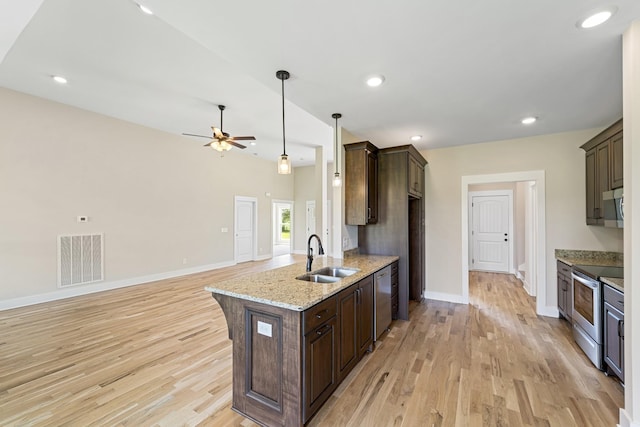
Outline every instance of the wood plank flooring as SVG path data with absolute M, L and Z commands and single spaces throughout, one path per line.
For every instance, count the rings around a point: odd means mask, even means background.
M 300 256 L 286 256 L 193 275 L 23 308 L 0 312 L 0 426 L 256 426 L 231 410 L 231 347 L 222 310 L 202 287 L 211 282 L 305 260 Z M 314 426 L 615 426 L 618 420 L 618 408 L 624 405 L 621 385 L 594 368 L 572 340 L 570 327 L 566 321 L 535 316 L 535 303 L 512 276 L 488 273 L 471 273 L 469 306 L 428 300 L 411 306 L 411 321 L 393 323 L 390 332 L 382 336 L 374 352 L 365 357 L 308 425 Z

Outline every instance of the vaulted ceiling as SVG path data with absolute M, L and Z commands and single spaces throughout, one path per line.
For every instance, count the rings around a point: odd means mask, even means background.
M 282 150 L 281 82 L 275 76 L 276 70 L 287 69 L 292 77 L 285 82 L 287 150 L 296 166 L 313 160 L 315 146 L 324 145 L 332 159 L 333 112 L 344 114 L 339 124 L 358 137 L 382 147 L 412 143 L 420 150 L 605 126 L 622 116 L 622 33 L 640 14 L 640 1 L 618 0 L 614 4 L 595 0 L 538 0 L 529 2 L 508 0 L 469 0 L 337 1 L 253 0 L 231 1 L 191 0 L 140 0 L 154 15 L 144 14 L 132 0 L 23 0 L 4 7 L 0 24 L 0 86 L 13 89 L 173 133 L 210 133 L 210 126 L 219 124 L 218 104 L 225 104 L 224 130 L 235 135 L 255 135 L 258 141 L 243 152 L 275 160 Z M 615 13 L 607 23 L 591 29 L 579 29 L 576 23 L 596 9 L 614 5 Z M 372 74 L 383 74 L 385 82 L 377 88 L 366 87 L 364 80 Z M 63 75 L 69 80 L 65 86 L 53 83 L 52 75 Z M 538 117 L 537 123 L 526 126 L 519 121 L 526 116 Z M 184 136 L 184 145 L 206 142 Z M 411 135 L 423 135 L 422 141 L 410 142 Z

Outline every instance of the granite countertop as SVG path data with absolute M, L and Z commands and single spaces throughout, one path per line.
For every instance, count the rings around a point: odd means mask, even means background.
M 560 261 L 570 266 L 577 265 L 589 265 L 608 266 L 623 267 L 624 265 L 623 253 L 613 252 L 597 251 L 575 250 L 555 249 L 555 258 Z
M 273 305 L 297 311 L 302 311 L 312 306 L 396 261 L 400 258 L 395 256 L 355 255 L 341 259 L 326 257 L 318 257 L 313 260 L 312 272 L 324 267 L 335 266 L 354 268 L 360 270 L 351 276 L 343 278 L 335 283 L 316 283 L 298 280 L 295 277 L 305 274 L 306 264 L 305 262 L 295 264 L 220 282 L 217 282 L 205 287 L 206 291 L 252 301 Z
M 602 277 L 600 280 L 604 283 L 611 286 L 612 287 L 617 290 L 624 293 L 624 279 L 620 278 L 616 278 Z

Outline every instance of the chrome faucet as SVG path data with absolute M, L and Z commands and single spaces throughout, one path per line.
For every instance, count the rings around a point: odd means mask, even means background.
M 311 241 L 314 236 L 317 239 L 319 248 L 318 251 L 318 255 L 323 255 L 325 254 L 323 248 L 322 243 L 318 235 L 314 234 L 313 234 L 309 237 L 308 241 L 307 252 L 307 259 L 306 270 L 307 272 L 311 271 L 311 268 L 313 260 L 313 250 L 311 247 Z

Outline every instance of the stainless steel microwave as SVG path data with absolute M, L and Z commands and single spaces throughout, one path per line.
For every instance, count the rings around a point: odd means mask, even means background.
M 624 226 L 624 199 L 623 188 L 619 188 L 617 189 L 603 192 L 604 227 L 623 228 Z

